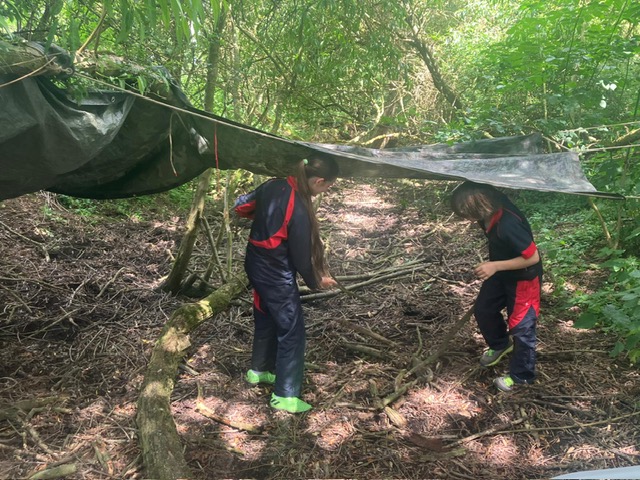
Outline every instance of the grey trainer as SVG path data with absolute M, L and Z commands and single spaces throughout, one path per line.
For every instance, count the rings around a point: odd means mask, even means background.
M 504 392 L 510 392 L 515 384 L 515 383 L 511 376 L 502 376 L 494 379 L 494 385 L 500 390 Z
M 503 349 L 499 350 L 489 349 L 484 352 L 480 359 L 480 364 L 484 367 L 488 367 L 496 365 L 504 356 L 513 351 L 514 346 L 512 341 L 510 338 L 508 346 Z

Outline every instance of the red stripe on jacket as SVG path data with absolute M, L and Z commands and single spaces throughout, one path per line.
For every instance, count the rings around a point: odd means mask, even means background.
M 503 210 L 501 207 L 492 217 L 489 224 L 487 228 L 485 229 L 486 233 L 489 233 L 492 229 L 498 222 L 501 218 L 503 214 Z

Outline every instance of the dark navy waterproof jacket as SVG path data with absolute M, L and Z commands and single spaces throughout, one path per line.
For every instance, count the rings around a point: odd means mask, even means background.
M 300 274 L 309 288 L 318 289 L 311 261 L 311 230 L 308 212 L 297 190 L 297 185 L 294 176 L 286 179 L 272 179 L 262 184 L 255 190 L 238 198 L 235 203 L 234 210 L 240 216 L 253 219 L 245 260 L 245 269 L 251 283 L 272 286 L 292 285 L 296 278 L 296 272 Z
M 482 221 L 478 222 L 484 231 L 489 243 L 489 260 L 494 261 L 507 260 L 521 256 L 526 259 L 534 255 L 537 249 L 531 228 L 527 220 L 518 208 L 505 196 L 502 201 L 503 207 L 493 216 L 488 225 Z M 542 264 L 539 262 L 533 265 L 523 269 L 503 271 L 495 273 L 500 277 L 512 280 L 529 280 L 542 275 Z

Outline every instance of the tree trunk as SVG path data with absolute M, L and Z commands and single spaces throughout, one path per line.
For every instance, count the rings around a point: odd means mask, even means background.
M 445 98 L 449 105 L 458 111 L 462 110 L 463 108 L 461 101 L 457 95 L 444 80 L 441 73 L 435 57 L 430 47 L 424 40 L 414 37 L 412 44 L 427 67 L 431 75 L 435 87 Z
M 210 186 L 212 174 L 212 169 L 208 169 L 200 175 L 187 223 L 187 228 L 171 271 L 167 278 L 163 283 L 162 290 L 177 294 L 180 290 L 197 237 L 200 221 L 204 213 L 206 195 Z M 208 54 L 207 83 L 205 89 L 205 96 L 204 107 L 206 111 L 212 111 L 214 106 L 215 86 L 220 55 L 221 35 L 224 29 L 226 14 L 224 9 L 220 14 L 213 37 L 210 42 Z M 207 139 L 211 142 L 216 142 L 216 139 Z
M 443 78 L 437 61 L 431 48 L 427 43 L 420 35 L 419 30 L 411 16 L 406 16 L 405 21 L 409 28 L 409 44 L 412 45 L 429 70 L 434 86 L 444 97 L 449 105 L 457 111 L 463 110 L 463 106 L 458 96 Z
M 213 111 L 214 106 L 215 90 L 218 74 L 218 70 L 220 58 L 221 42 L 222 36 L 226 22 L 226 14 L 227 10 L 223 7 L 218 18 L 216 25 L 216 30 L 209 42 L 208 57 L 207 80 L 205 87 L 204 109 L 207 111 Z
M 189 215 L 187 220 L 186 231 L 183 237 L 175 260 L 170 273 L 161 286 L 162 290 L 176 294 L 180 291 L 183 278 L 184 278 L 197 236 L 199 225 L 204 212 L 206 196 L 209 190 L 213 170 L 209 168 L 200 175 Z
M 144 466 L 146 470 L 146 478 L 157 480 L 172 480 L 191 477 L 183 452 L 183 448 L 170 408 L 170 398 L 174 388 L 178 368 L 190 344 L 189 334 L 207 319 L 227 309 L 230 301 L 246 289 L 248 282 L 247 277 L 243 274 L 234 278 L 204 299 L 196 303 L 184 305 L 175 311 L 165 326 L 153 350 L 138 400 L 137 422 Z

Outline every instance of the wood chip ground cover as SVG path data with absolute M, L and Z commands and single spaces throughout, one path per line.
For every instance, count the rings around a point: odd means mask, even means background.
M 509 394 L 498 394 L 490 383 L 506 366 L 482 370 L 477 362 L 484 345 L 472 320 L 460 327 L 437 360 L 422 368 L 414 368 L 435 352 L 472 303 L 479 286 L 470 268 L 478 262 L 485 242 L 475 228 L 452 217 L 444 197 L 451 184 L 430 182 L 361 182 L 346 180 L 322 202 L 319 213 L 333 271 L 346 287 L 368 281 L 356 290 L 304 302 L 308 334 L 304 398 L 316 407 L 308 414 L 297 417 L 268 409 L 269 388 L 248 386 L 241 380 L 250 358 L 252 323 L 249 292 L 224 314 L 209 320 L 191 336 L 192 348 L 174 390 L 172 410 L 194 478 L 379 478 L 542 479 L 577 470 L 633 465 L 639 462 L 638 370 L 622 359 L 608 356 L 615 339 L 598 332 L 573 329 L 576 312 L 565 310 L 552 294 L 555 285 L 546 282 L 539 336 L 539 382 Z M 136 399 L 150 350 L 167 317 L 187 299 L 171 297 L 156 290 L 161 276 L 166 275 L 183 227 L 179 215 L 136 220 L 118 216 L 90 220 L 61 208 L 51 195 L 38 194 L 7 201 L 0 206 L 0 369 L 0 478 L 24 478 L 48 468 L 65 467 L 69 479 L 144 478 L 135 426 Z M 241 268 L 247 224 L 236 225 L 235 264 Z M 409 383 L 407 390 L 385 406 L 382 401 Z M 204 238 L 197 246 L 197 254 L 206 257 Z M 586 273 L 575 284 L 594 282 Z M 218 216 L 210 211 L 212 226 Z

